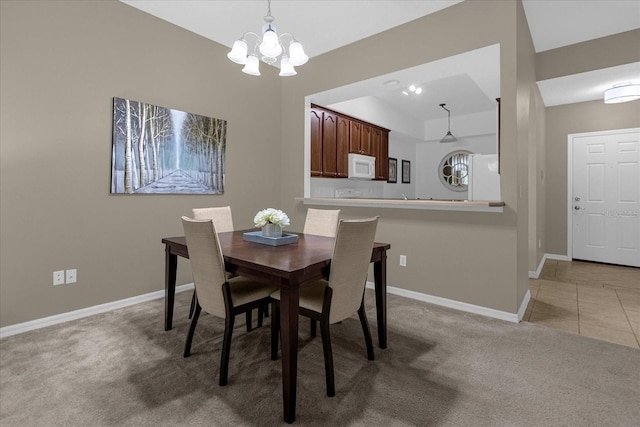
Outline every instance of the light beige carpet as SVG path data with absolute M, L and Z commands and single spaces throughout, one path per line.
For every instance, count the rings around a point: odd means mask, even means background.
M 640 422 L 640 351 L 527 323 L 514 324 L 389 295 L 389 349 L 375 347 L 376 361 L 368 361 L 357 316 L 332 327 L 336 382 L 336 397 L 326 398 L 321 339 L 308 340 L 308 321 L 301 321 L 296 425 L 380 426 L 637 426 Z M 238 316 L 232 345 L 229 384 L 225 388 L 217 386 L 222 321 L 207 315 L 201 316 L 190 359 L 182 358 L 190 293 L 178 294 L 173 331 L 163 331 L 163 300 L 158 300 L 0 340 L 0 426 L 251 426 L 282 425 L 281 364 L 269 359 L 269 326 L 245 333 L 243 316 Z M 367 307 L 373 334 L 376 330 L 373 294 L 367 290 Z

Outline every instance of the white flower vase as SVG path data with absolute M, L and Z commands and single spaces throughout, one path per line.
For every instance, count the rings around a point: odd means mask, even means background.
M 270 223 L 266 223 L 262 228 L 262 236 L 267 237 L 282 237 L 282 227 L 276 224 Z

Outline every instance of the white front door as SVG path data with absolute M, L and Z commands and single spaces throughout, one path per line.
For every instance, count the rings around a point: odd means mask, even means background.
M 571 199 L 570 203 L 572 228 L 572 258 L 584 260 L 640 267 L 640 129 L 627 129 L 623 130 L 570 135 L 569 139 L 572 150 L 572 191 L 569 195 Z

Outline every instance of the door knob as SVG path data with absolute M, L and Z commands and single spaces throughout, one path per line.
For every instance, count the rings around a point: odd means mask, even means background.
M 578 210 L 578 211 L 582 209 L 580 207 L 576 205 L 575 207 L 574 205 L 574 210 Z
M 581 200 L 580 197 L 575 197 L 574 200 L 576 201 L 580 201 Z

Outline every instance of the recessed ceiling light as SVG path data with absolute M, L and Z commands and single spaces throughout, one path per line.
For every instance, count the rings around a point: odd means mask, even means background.
M 422 88 L 418 88 L 420 87 L 416 88 L 415 93 L 415 94 L 419 94 L 422 93 Z
M 411 85 L 410 87 L 409 85 L 409 89 L 411 92 L 415 92 L 416 88 L 416 86 L 415 85 Z
M 389 86 L 394 86 L 400 83 L 400 81 L 396 79 L 392 79 L 394 80 L 389 80 L 384 82 L 384 85 Z
M 402 93 L 407 96 L 410 94 L 406 91 L 404 90 L 403 90 Z

